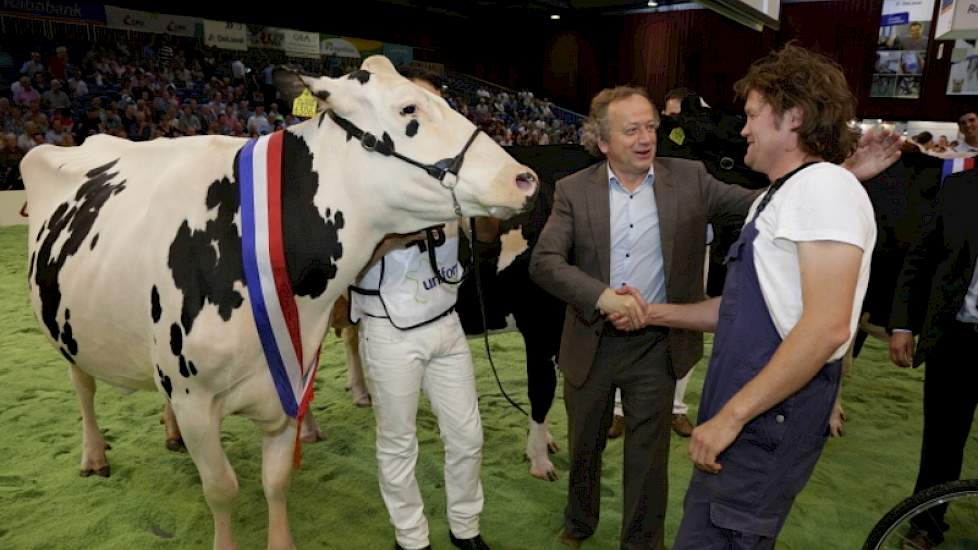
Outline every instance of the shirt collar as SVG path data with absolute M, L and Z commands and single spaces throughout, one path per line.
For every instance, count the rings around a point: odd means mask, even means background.
M 616 186 L 623 187 L 617 177 L 613 172 L 610 163 L 611 162 L 606 163 L 608 180 L 610 189 Z M 639 187 L 647 185 L 651 186 L 653 183 L 655 178 L 654 169 L 654 164 L 649 168 L 649 172 L 647 176 Z

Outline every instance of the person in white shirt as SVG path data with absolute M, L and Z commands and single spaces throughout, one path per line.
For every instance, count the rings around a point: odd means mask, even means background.
M 438 420 L 441 437 L 445 447 L 445 485 L 451 544 L 465 550 L 489 550 L 480 533 L 479 519 L 483 506 L 483 490 L 480 478 L 483 436 L 475 383 L 474 367 L 465 334 L 454 308 L 458 287 L 448 282 L 460 280 L 463 271 L 458 259 L 458 223 L 432 229 L 427 240 L 423 233 L 392 238 L 382 242 L 367 268 L 351 291 L 350 319 L 359 323 L 359 345 L 366 368 L 366 377 L 376 418 L 376 451 L 380 489 L 395 531 L 395 550 L 430 549 L 428 524 L 414 471 L 418 454 L 416 416 L 421 390 L 425 393 Z M 436 96 L 442 96 L 435 77 L 421 73 L 405 73 L 407 77 Z M 428 251 L 433 245 L 437 267 L 431 263 Z
M 974 112 L 966 112 L 959 117 L 958 122 L 959 130 L 964 137 L 963 141 L 953 148 L 955 152 L 978 153 L 978 115 Z

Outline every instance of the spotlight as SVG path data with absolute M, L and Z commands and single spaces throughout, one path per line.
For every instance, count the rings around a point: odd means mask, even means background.
M 554 14 L 550 16 L 551 21 L 552 20 L 558 20 L 560 19 L 560 15 L 558 14 Z

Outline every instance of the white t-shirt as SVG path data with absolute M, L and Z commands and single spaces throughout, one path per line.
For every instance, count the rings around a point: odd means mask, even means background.
M 832 354 L 830 361 L 842 357 L 855 335 L 859 316 L 869 280 L 871 257 L 877 234 L 874 212 L 867 193 L 857 179 L 847 170 L 836 165 L 823 162 L 805 168 L 785 182 L 758 217 L 756 226 L 759 233 L 754 242 L 754 262 L 763 296 L 778 333 L 783 338 L 791 331 L 800 319 L 803 307 L 800 268 L 797 243 L 824 240 L 848 243 L 861 248 L 863 253 L 850 324 L 852 337 Z M 764 195 L 760 196 L 750 208 L 747 220 L 753 219 L 758 205 Z

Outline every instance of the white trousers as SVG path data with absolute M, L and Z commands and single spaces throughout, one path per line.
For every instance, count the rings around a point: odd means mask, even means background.
M 429 324 L 410 330 L 397 329 L 386 319 L 364 317 L 360 324 L 360 345 L 365 363 L 367 384 L 371 393 L 376 421 L 376 452 L 380 490 L 394 527 L 396 540 L 405 549 L 422 548 L 429 545 L 429 531 L 415 474 L 418 451 L 416 417 L 420 393 L 423 389 L 437 418 L 445 452 L 444 472 L 448 523 L 453 534 L 461 540 L 479 535 L 479 516 L 483 507 L 483 491 L 480 479 L 483 435 L 475 385 L 474 369 L 468 345 L 457 316 L 454 312 Z
M 687 387 L 692 375 L 692 368 L 683 378 L 676 381 L 676 386 L 674 395 L 673 412 L 674 415 L 687 414 L 688 410 L 688 406 L 685 402 L 685 395 Z M 615 399 L 614 414 L 618 416 L 624 416 L 621 400 L 621 396 L 620 389 L 616 389 Z

